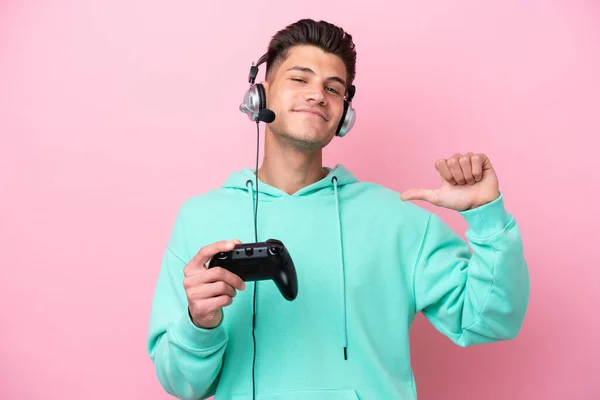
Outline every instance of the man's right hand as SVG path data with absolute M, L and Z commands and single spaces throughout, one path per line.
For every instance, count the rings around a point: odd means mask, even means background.
M 244 281 L 237 275 L 221 267 L 207 268 L 206 264 L 216 253 L 232 250 L 236 244 L 242 244 L 238 239 L 231 241 L 220 241 L 203 247 L 184 268 L 184 276 L 183 284 L 188 302 L 188 309 L 193 323 L 200 328 L 209 329 L 216 327 L 222 319 L 222 307 L 230 305 L 237 294 L 236 290 L 244 290 L 246 286 Z

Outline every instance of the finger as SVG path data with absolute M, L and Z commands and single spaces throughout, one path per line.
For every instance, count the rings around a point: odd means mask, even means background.
M 238 294 L 235 288 L 229 284 L 223 281 L 219 281 L 217 282 L 209 283 L 201 285 L 198 289 L 192 292 L 191 296 L 195 298 L 204 299 L 226 295 L 230 297 L 234 297 Z
M 468 184 L 474 184 L 475 180 L 472 172 L 472 168 L 471 161 L 472 153 L 468 153 L 467 155 L 462 156 L 459 158 L 459 162 L 461 169 L 462 172 L 465 179 Z
M 404 191 L 401 195 L 401 199 L 405 201 L 420 200 L 429 202 L 433 204 L 437 204 L 438 198 L 436 190 L 414 188 Z
M 233 303 L 233 298 L 227 295 L 223 295 L 206 299 L 201 302 L 193 302 L 188 306 L 192 315 L 197 316 L 204 316 L 213 313 L 221 308 L 229 305 Z
M 188 268 L 190 273 L 192 269 L 196 269 L 205 265 L 216 253 L 228 251 L 233 249 L 236 246 L 234 245 L 242 243 L 237 239 L 233 240 L 225 241 L 219 241 L 208 245 L 203 247 L 197 252 L 189 263 L 190 268 Z
M 224 268 L 220 267 L 215 267 L 207 270 L 202 273 L 200 278 L 201 282 L 205 283 L 209 283 L 218 282 L 222 281 L 239 290 L 244 290 L 246 286 L 245 282 L 236 274 Z
M 435 166 L 437 170 L 445 181 L 453 185 L 457 184 L 454 178 L 447 165 L 446 160 L 442 159 L 440 159 L 436 161 Z
M 208 269 L 208 266 L 214 256 L 220 252 L 221 251 L 218 251 L 213 254 L 209 258 L 203 265 L 206 268 L 204 269 Z M 242 244 L 242 242 L 238 239 L 233 239 L 234 247 L 237 245 Z
M 223 296 L 214 297 L 206 300 L 207 302 L 207 307 L 210 311 L 211 310 L 215 311 L 221 308 L 231 305 L 233 301 L 232 297 L 225 295 L 221 295 Z
M 486 159 L 485 155 L 480 154 L 476 154 L 471 157 L 471 161 L 473 174 L 475 181 L 479 182 L 483 177 L 483 168 L 484 162 Z
M 459 155 L 454 155 L 453 157 L 449 158 L 446 162 L 453 177 L 457 184 L 462 185 L 466 183 L 463 173 L 458 160 Z
M 183 286 L 186 292 L 203 293 L 205 289 L 198 289 L 209 286 L 208 290 L 216 290 L 214 289 L 226 285 L 238 290 L 245 290 L 246 286 L 245 282 L 237 275 L 221 267 L 216 267 L 204 270 L 200 273 L 197 273 L 184 277 L 183 282 Z

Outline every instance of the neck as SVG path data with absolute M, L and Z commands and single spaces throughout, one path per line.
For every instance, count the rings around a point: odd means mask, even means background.
M 265 129 L 265 135 L 264 154 L 263 161 L 258 172 L 258 178 L 263 182 L 269 185 L 277 188 L 291 195 L 299 190 L 324 178 L 327 174 L 322 165 L 322 149 L 310 150 L 312 151 L 304 150 L 302 151 L 290 144 L 283 143 L 282 139 L 278 138 L 268 129 Z

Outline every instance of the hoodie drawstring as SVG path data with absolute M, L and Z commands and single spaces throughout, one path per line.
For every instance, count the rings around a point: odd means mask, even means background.
M 347 348 L 348 344 L 347 333 L 347 322 L 346 299 L 345 270 L 342 233 L 341 219 L 339 199 L 338 180 L 336 176 L 332 176 L 332 180 L 334 192 L 336 211 L 336 216 L 338 227 L 339 254 L 340 268 L 341 292 L 340 298 L 341 306 L 342 328 L 342 339 L 344 358 L 347 361 Z M 247 180 L 246 185 L 248 191 L 252 218 L 254 219 L 255 208 L 253 186 L 254 182 L 251 180 Z
M 249 197 L 251 208 L 252 224 L 254 224 L 254 220 L 255 208 L 253 192 L 253 181 L 249 179 L 246 182 L 246 186 L 248 190 Z
M 336 214 L 338 226 L 339 251 L 340 263 L 341 285 L 341 294 L 342 316 L 342 338 L 344 355 L 344 359 L 347 360 L 347 333 L 346 310 L 345 276 L 345 268 L 343 254 L 344 254 L 343 249 L 342 230 L 340 212 L 338 190 L 337 181 L 337 177 L 333 175 L 332 182 L 334 187 L 334 191 L 336 208 Z

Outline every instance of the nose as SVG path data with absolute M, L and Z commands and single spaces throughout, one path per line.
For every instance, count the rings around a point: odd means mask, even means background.
M 312 85 L 309 89 L 308 87 L 304 97 L 307 102 L 315 102 L 321 105 L 325 105 L 327 101 L 326 93 L 323 87 L 316 85 Z

